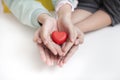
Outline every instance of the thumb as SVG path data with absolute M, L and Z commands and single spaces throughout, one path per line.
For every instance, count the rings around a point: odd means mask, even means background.
M 77 35 L 75 31 L 73 30 L 75 29 L 70 28 L 69 31 L 69 38 L 71 42 L 74 42 L 76 39 Z
M 48 42 L 48 38 L 49 40 L 48 36 L 49 37 L 48 33 L 49 34 L 49 27 L 47 28 L 48 27 L 45 27 L 49 25 L 43 24 L 43 27 L 41 28 L 40 35 L 42 42 L 46 45 Z
M 34 36 L 33 41 L 38 43 L 42 43 L 42 41 L 40 37 L 40 28 L 35 32 Z

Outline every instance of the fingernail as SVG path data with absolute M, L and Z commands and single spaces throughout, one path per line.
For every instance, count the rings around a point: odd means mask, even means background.
M 38 39 L 38 43 L 41 43 L 40 39 L 39 41 Z
M 53 62 L 50 62 L 50 66 L 53 66 Z
M 77 44 L 79 43 L 75 42 L 75 46 L 79 45 Z
M 45 46 L 47 43 L 47 41 L 44 41 Z
M 75 42 L 74 41 L 73 37 L 72 39 L 70 39 L 71 42 Z
M 54 55 L 57 55 L 57 52 L 54 52 Z
M 64 64 L 62 63 L 64 62 L 61 62 L 61 66 L 62 68 Z
M 62 56 L 64 57 L 65 56 L 65 52 Z
M 63 53 L 67 52 L 65 50 L 65 48 L 66 47 L 62 48 Z
M 64 54 L 64 52 L 63 52 L 59 54 L 59 56 L 63 56 Z
M 65 64 L 66 62 L 64 59 L 63 63 Z
M 59 66 L 60 67 L 62 68 L 62 65 L 60 63 Z
M 51 62 L 47 62 L 48 66 L 51 66 Z
M 43 58 L 43 62 L 46 62 L 46 60 L 47 59 Z
M 70 40 L 70 42 L 73 42 L 73 40 Z

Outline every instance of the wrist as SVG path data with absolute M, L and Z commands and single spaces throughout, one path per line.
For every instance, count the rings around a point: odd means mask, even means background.
M 38 22 L 41 22 L 39 23 L 44 24 L 47 20 L 51 18 L 52 17 L 47 14 L 42 14 L 38 16 Z
M 72 12 L 72 8 L 71 5 L 67 4 L 64 4 L 59 10 L 57 13 L 58 17 L 61 16 L 71 16 Z

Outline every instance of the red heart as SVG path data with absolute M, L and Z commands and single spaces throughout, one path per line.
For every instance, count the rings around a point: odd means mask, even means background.
M 67 33 L 66 32 L 62 32 L 54 31 L 51 36 L 54 42 L 60 45 L 64 43 L 67 39 Z

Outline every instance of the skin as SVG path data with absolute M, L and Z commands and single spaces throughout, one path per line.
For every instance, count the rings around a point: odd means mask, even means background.
M 71 18 L 72 11 L 71 10 L 71 6 L 69 5 L 65 5 L 64 8 L 65 9 L 68 11 L 65 12 L 64 12 L 65 10 L 63 12 L 63 9 L 60 9 L 58 13 L 58 18 L 57 23 L 58 25 L 56 25 L 55 19 L 45 14 L 40 15 L 38 19 L 39 22 L 43 24 L 43 25 L 40 30 L 39 28 L 38 30 L 35 34 L 35 36 L 34 41 L 37 42 L 44 44 L 54 55 L 65 56 L 69 49 L 70 48 L 71 48 L 75 41 L 75 40 L 79 40 L 80 37 L 78 37 L 82 35 L 76 30 L 76 29 L 72 23 Z M 63 49 L 61 52 L 60 47 L 61 46 L 56 45 L 52 40 L 50 36 L 51 33 L 50 32 L 56 31 L 54 30 L 64 31 L 68 33 L 69 35 L 69 37 L 65 45 L 63 46 L 66 50 Z M 65 13 L 67 12 L 67 14 Z M 55 27 L 57 26 L 57 28 Z M 42 50 L 44 50 L 43 48 Z M 68 14 L 69 13 L 71 14 Z M 70 45 L 72 46 L 69 46 Z M 61 48 L 62 50 L 62 47 Z
M 49 65 L 53 65 L 56 61 L 59 66 L 63 66 L 72 56 L 78 50 L 79 44 L 83 43 L 84 39 L 84 35 L 85 33 L 100 29 L 105 27 L 111 24 L 111 19 L 109 15 L 105 12 L 101 10 L 96 11 L 94 14 L 84 10 L 78 9 L 76 10 L 72 13 L 70 4 L 69 6 L 67 3 L 66 5 L 62 6 L 57 13 L 58 15 L 58 20 L 55 19 L 47 15 L 48 14 L 43 14 L 39 16 L 38 21 L 42 23 L 43 24 L 42 28 L 37 30 L 34 37 L 34 40 L 37 44 L 41 54 L 41 58 L 45 63 Z M 67 42 L 65 42 L 62 46 L 57 45 L 52 41 L 50 37 L 48 39 L 48 36 L 50 36 L 50 32 L 53 32 L 55 30 L 64 31 L 68 33 L 69 35 Z M 57 56 L 57 57 L 55 56 L 56 54 Z
M 85 11 L 86 15 L 84 15 L 84 11 L 82 10 L 83 11 L 79 10 L 76 10 L 73 14 L 72 20 L 73 20 L 74 25 L 76 25 L 83 33 L 87 33 L 93 31 L 98 30 L 107 26 L 111 24 L 112 23 L 111 20 L 110 16 L 105 12 L 101 10 L 99 10 L 93 14 L 91 12 L 90 15 L 87 11 L 86 13 Z M 71 50 L 67 53 L 65 57 L 63 57 L 63 58 L 59 63 L 60 66 L 64 66 L 62 65 L 67 62 L 72 56 L 76 51 L 77 50 L 79 46 L 73 45 Z M 82 19 L 81 16 L 84 16 Z M 76 15 L 77 14 L 79 15 Z
M 72 16 L 72 13 L 71 6 L 67 4 L 66 5 L 62 5 L 64 6 L 60 8 L 58 12 L 58 27 L 59 31 L 64 31 L 68 33 L 69 34 L 68 39 L 63 45 L 65 46 L 62 46 L 62 50 L 64 51 L 64 55 L 62 56 L 65 56 L 70 49 L 71 47 L 72 49 L 73 44 L 76 42 L 77 44 L 76 40 L 77 41 L 81 40 L 82 42 L 81 37 L 83 37 L 82 31 L 79 30 L 78 32 L 77 27 L 75 27 L 75 26 L 72 22 L 72 18 L 71 20 Z
M 59 53 L 59 55 L 63 53 L 60 46 L 54 43 L 51 38 L 50 35 L 51 37 L 50 33 L 56 30 L 57 30 L 57 24 L 56 19 L 53 18 L 46 14 L 42 14 L 38 17 L 38 21 L 42 23 L 43 24 L 42 27 L 39 28 L 35 33 L 34 37 L 34 41 L 37 45 L 40 51 L 40 55 L 43 62 L 44 62 L 48 65 L 51 66 L 49 65 L 53 65 L 54 61 L 52 60 L 56 59 L 51 55 L 58 55 Z

